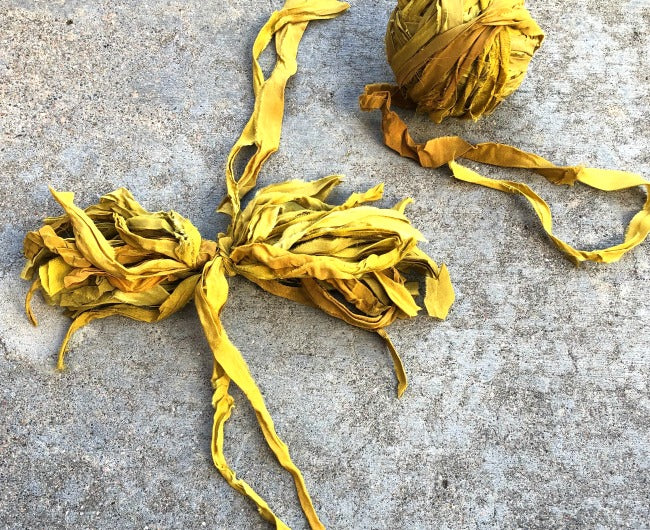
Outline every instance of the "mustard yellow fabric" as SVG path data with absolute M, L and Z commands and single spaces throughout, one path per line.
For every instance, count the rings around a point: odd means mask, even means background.
M 650 182 L 635 173 L 572 166 L 560 167 L 537 155 L 506 145 L 494 143 L 471 144 L 459 137 L 438 137 L 421 144 L 414 141 L 402 119 L 391 108 L 391 104 L 428 113 L 431 119 L 438 123 L 449 116 L 476 119 L 490 112 L 521 84 L 532 56 L 543 40 L 543 34 L 520 0 L 400 0 L 389 21 L 386 37 L 387 56 L 399 85 L 379 84 L 368 85 L 359 100 L 362 110 L 381 110 L 384 142 L 401 155 L 418 161 L 423 167 L 434 168 L 447 164 L 456 179 L 523 196 L 532 206 L 544 229 L 554 244 L 576 264 L 585 261 L 609 263 L 619 260 L 624 254 L 644 241 L 650 231 Z M 647 193 L 645 204 L 629 223 L 622 243 L 602 249 L 578 250 L 554 235 L 550 206 L 528 186 L 519 182 L 486 178 L 456 162 L 464 159 L 502 167 L 530 169 L 557 185 L 572 185 L 579 182 L 603 191 L 615 191 L 644 185 Z
M 425 112 L 437 123 L 450 116 L 476 119 L 493 111 L 498 104 L 518 88 L 523 80 L 530 60 L 543 41 L 544 34 L 525 8 L 523 0 L 399 0 L 389 20 L 386 36 L 386 53 L 398 84 L 411 102 L 421 112 Z
M 455 295 L 446 266 L 440 267 L 416 246 L 424 239 L 404 215 L 409 198 L 388 209 L 371 206 L 383 196 L 383 184 L 351 196 L 340 205 L 329 204 L 326 199 L 342 179 L 335 175 L 310 182 L 291 180 L 260 189 L 243 210 L 240 201 L 254 186 L 263 163 L 279 146 L 286 80 L 295 72 L 297 47 L 308 21 L 336 16 L 347 8 L 347 4 L 332 0 L 288 1 L 282 10 L 273 14 L 255 42 L 253 66 L 256 101 L 252 116 L 230 154 L 226 170 L 227 193 L 220 210 L 232 217 L 228 230 L 214 241 L 203 239 L 192 223 L 176 212 L 151 212 L 142 207 L 125 188 L 119 189 L 84 210 L 75 205 L 73 193 L 50 191 L 66 213 L 60 217 L 48 218 L 40 229 L 27 234 L 23 245 L 27 261 L 22 277 L 33 282 L 26 298 L 26 311 L 33 324 L 37 324 L 30 305 L 35 291 L 41 291 L 47 304 L 63 307 L 72 322 L 59 351 L 58 368 L 63 368 L 66 347 L 74 332 L 94 320 L 119 315 L 146 322 L 156 322 L 171 315 L 193 300 L 214 358 L 212 379 L 214 415 L 212 445 L 213 463 L 229 484 L 254 502 L 260 514 L 279 529 L 288 528 L 248 483 L 237 477 L 224 457 L 225 427 L 235 401 L 229 391 L 231 382 L 241 389 L 254 410 L 266 442 L 284 468 L 292 475 L 305 517 L 313 529 L 324 528 L 315 511 L 303 477 L 277 433 L 261 393 L 240 351 L 229 339 L 219 317 L 228 297 L 228 277 L 239 273 L 272 294 L 318 308 L 357 327 L 377 333 L 385 341 L 393 360 L 400 396 L 407 386 L 406 372 L 385 328 L 398 318 L 414 317 L 420 309 L 415 300 L 419 288 L 405 278 L 417 275 L 424 280 L 423 303 L 429 315 L 445 319 Z M 269 79 L 265 79 L 256 58 L 275 36 L 278 61 Z M 257 148 L 239 179 L 234 173 L 235 161 L 243 145 Z

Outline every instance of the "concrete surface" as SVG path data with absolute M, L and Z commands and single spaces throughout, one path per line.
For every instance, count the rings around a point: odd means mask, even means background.
M 388 151 L 380 142 L 377 115 L 360 114 L 356 100 L 365 83 L 392 79 L 383 55 L 383 32 L 394 0 L 359 1 L 340 19 L 311 25 L 300 48 L 300 72 L 290 83 L 282 146 L 263 171 L 263 181 L 346 173 L 343 194 L 386 181 L 386 205 L 408 194 L 416 199 L 410 217 L 429 239 L 426 251 L 449 266 L 459 297 L 446 323 L 422 317 L 392 326 L 392 336 L 406 363 L 411 387 L 398 401 L 390 359 L 378 338 L 312 310 L 275 298 L 241 279 L 233 279 L 224 322 L 234 342 L 241 348 L 267 399 L 278 428 L 303 471 L 324 523 L 334 529 L 523 528 L 648 528 L 650 519 L 648 474 L 650 242 L 642 245 L 617 264 L 574 267 L 547 241 L 529 207 L 514 197 L 452 181 L 445 171 L 426 171 Z M 46 185 L 78 192 L 79 204 L 90 204 L 101 194 L 125 184 L 150 209 L 178 208 L 210 236 L 225 226 L 213 210 L 224 190 L 222 169 L 226 155 L 252 109 L 248 53 L 257 30 L 281 0 L 126 1 L 0 0 L 0 173 L 1 177 L 0 368 L 0 520 L 4 528 L 268 528 L 247 500 L 229 488 L 210 463 L 210 355 L 193 307 L 156 326 L 117 318 L 93 324 L 74 339 L 66 373 L 56 373 L 53 359 L 67 321 L 54 309 L 35 303 L 41 326 L 33 329 L 21 311 L 27 284 L 19 280 L 22 236 L 57 210 Z M 516 144 L 557 161 L 635 170 L 650 177 L 650 3 L 646 0 L 603 2 L 596 0 L 530 1 L 528 6 L 548 35 L 522 88 L 492 116 L 477 123 L 451 121 L 437 127 L 422 117 L 406 116 L 417 138 L 459 132 L 472 141 L 497 140 Z M 590 190 L 556 188 L 522 172 L 485 171 L 490 175 L 509 173 L 534 185 L 552 204 L 559 234 L 584 248 L 613 243 L 622 237 L 623 226 L 644 200 L 642 190 L 608 195 Z M 238 406 L 227 430 L 227 457 L 293 528 L 305 527 L 291 484 L 264 445 L 249 408 L 238 393 Z

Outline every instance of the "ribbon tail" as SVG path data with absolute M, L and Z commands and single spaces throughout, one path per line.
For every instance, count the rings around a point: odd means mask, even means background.
M 235 472 L 228 466 L 223 450 L 225 434 L 224 429 L 226 421 L 230 418 L 234 404 L 234 400 L 228 391 L 231 380 L 220 365 L 215 362 L 215 375 L 213 379 L 214 392 L 213 397 L 214 417 L 211 449 L 214 465 L 232 488 L 253 500 L 257 506 L 258 511 L 263 518 L 275 525 L 277 530 L 289 530 L 289 527 L 276 516 L 265 501 L 243 480 L 237 478 Z
M 393 361 L 395 373 L 398 382 L 397 393 L 398 399 L 402 396 L 408 386 L 408 382 L 406 372 L 402 360 L 392 342 L 386 331 L 382 328 L 377 330 L 377 334 L 384 340 L 390 352 Z
M 201 281 L 196 286 L 195 299 L 198 313 L 207 339 L 215 357 L 215 369 L 212 382 L 215 387 L 215 402 L 217 407 L 213 435 L 213 457 L 218 468 L 231 486 L 240 491 L 256 502 L 261 514 L 275 523 L 278 528 L 287 528 L 270 510 L 264 501 L 249 488 L 245 490 L 240 483 L 235 481 L 233 472 L 228 468 L 222 453 L 223 437 L 223 426 L 228 417 L 232 398 L 228 398 L 226 381 L 232 380 L 244 393 L 254 410 L 259 424 L 266 441 L 281 465 L 292 475 L 302 509 L 312 529 L 325 529 L 318 517 L 306 487 L 303 476 L 290 457 L 288 448 L 276 433 L 273 421 L 267 409 L 261 393 L 254 380 L 242 355 L 229 339 L 220 321 L 220 313 L 226 301 L 228 293 L 228 286 L 222 258 L 218 257 L 206 265 Z
M 240 201 L 256 184 L 259 172 L 265 162 L 279 147 L 284 108 L 285 89 L 288 79 L 297 72 L 297 54 L 300 41 L 310 21 L 334 18 L 349 8 L 347 3 L 334 0 L 288 0 L 282 9 L 273 14 L 257 35 L 253 48 L 253 86 L 256 100 L 254 110 L 240 137 L 230 151 L 226 165 L 226 174 L 227 196 L 219 206 L 218 211 L 235 217 L 240 210 Z M 266 80 L 258 60 L 263 51 L 270 43 L 275 36 L 277 59 L 271 75 Z M 248 160 L 241 176 L 237 178 L 235 173 L 236 161 L 242 149 L 248 146 L 255 146 L 255 152 Z
M 25 311 L 31 324 L 37 327 L 38 322 L 32 308 L 31 303 L 34 294 L 37 290 L 41 288 L 41 282 L 39 278 L 34 280 L 28 291 L 26 295 L 25 302 Z

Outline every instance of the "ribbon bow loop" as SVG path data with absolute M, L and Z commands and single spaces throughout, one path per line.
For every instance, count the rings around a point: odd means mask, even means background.
M 83 210 L 74 205 L 74 194 L 50 191 L 66 212 L 61 217 L 46 219 L 44 226 L 26 236 L 23 250 L 28 260 L 21 277 L 33 282 L 26 299 L 26 310 L 32 322 L 37 323 L 30 306 L 33 293 L 40 289 L 47 304 L 62 306 L 73 320 L 59 351 L 58 367 L 63 368 L 64 355 L 68 342 L 75 331 L 94 320 L 114 315 L 122 315 L 137 320 L 152 322 L 161 320 L 176 312 L 189 302 L 204 265 L 216 256 L 216 242 L 202 239 L 197 229 L 186 219 L 175 212 L 150 212 L 141 207 L 127 190 L 119 189 L 99 199 L 99 203 Z

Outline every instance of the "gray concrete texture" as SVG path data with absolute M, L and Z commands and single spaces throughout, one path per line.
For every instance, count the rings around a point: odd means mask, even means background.
M 398 401 L 390 358 L 379 338 L 311 309 L 271 296 L 241 278 L 231 279 L 231 295 L 222 319 L 233 341 L 241 349 L 266 398 L 279 431 L 303 471 L 323 523 L 336 529 L 453 528 L 648 528 L 650 519 L 648 478 L 650 242 L 640 246 L 617 264 L 573 266 L 548 242 L 530 208 L 521 199 L 452 180 L 446 170 L 428 171 L 386 149 L 381 142 L 378 114 L 361 114 L 356 101 L 365 83 L 393 79 L 384 56 L 383 35 L 394 0 L 358 1 L 340 19 L 310 25 L 300 48 L 298 75 L 289 82 L 282 147 L 263 169 L 261 184 L 343 172 L 347 177 L 340 196 L 386 182 L 386 206 L 407 195 L 416 198 L 409 217 L 428 239 L 425 250 L 450 268 L 458 299 L 445 323 L 424 316 L 392 325 L 391 335 L 407 366 L 411 387 Z M 249 501 L 230 489 L 211 464 L 211 357 L 193 306 L 155 326 L 115 318 L 91 324 L 72 340 L 67 371 L 57 374 L 54 357 L 68 320 L 37 298 L 38 329 L 31 328 L 21 308 L 28 284 L 19 280 L 22 237 L 45 216 L 59 212 L 46 187 L 75 191 L 80 205 L 92 204 L 102 194 L 125 185 L 151 210 L 176 208 L 211 238 L 226 225 L 213 211 L 224 191 L 223 167 L 227 152 L 246 122 L 253 105 L 249 55 L 254 36 L 280 0 L 176 1 L 0 0 L 0 164 L 1 186 L 0 359 L 0 520 L 4 528 L 268 528 Z M 548 35 L 522 87 L 493 115 L 475 123 L 452 120 L 436 126 L 422 116 L 403 113 L 417 138 L 459 133 L 471 141 L 503 141 L 542 154 L 557 162 L 633 170 L 650 177 L 650 3 L 646 0 L 602 2 L 596 0 L 534 1 L 527 5 Z M 614 244 L 644 199 L 643 189 L 607 194 L 580 187 L 559 189 L 528 173 L 481 168 L 487 175 L 516 177 L 533 185 L 553 206 L 558 234 L 581 248 Z M 292 528 L 306 528 L 292 485 L 264 444 L 252 413 L 240 392 L 234 392 L 238 405 L 228 426 L 226 454 L 236 471 L 253 485 Z

